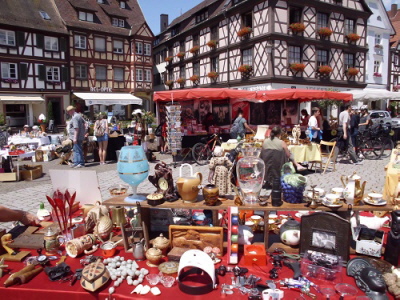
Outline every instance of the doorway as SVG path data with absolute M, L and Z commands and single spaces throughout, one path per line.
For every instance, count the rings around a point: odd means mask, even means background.
M 63 111 L 62 106 L 62 98 L 60 97 L 47 97 L 47 102 L 51 102 L 52 104 L 52 111 L 55 125 L 60 125 L 64 123 L 62 112 Z

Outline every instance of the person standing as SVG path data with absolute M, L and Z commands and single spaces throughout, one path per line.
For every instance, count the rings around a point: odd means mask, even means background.
M 340 143 L 344 150 L 347 150 L 351 160 L 353 164 L 361 164 L 362 162 L 363 161 L 358 161 L 356 153 L 355 153 L 350 134 L 350 124 L 351 118 L 350 113 L 351 115 L 352 108 L 351 106 L 347 104 L 344 111 L 342 111 L 339 115 L 339 125 L 338 130 L 339 136 L 339 140 L 338 142 Z
M 72 117 L 69 123 L 68 130 L 70 139 L 73 141 L 73 148 L 74 154 L 73 159 L 73 163 L 72 167 L 77 168 L 81 168 L 85 166 L 85 163 L 83 154 L 83 150 L 82 146 L 85 135 L 85 122 L 81 114 L 77 113 L 74 106 L 68 106 L 66 110 L 68 114 Z
M 364 106 L 361 106 L 361 112 L 360 121 L 358 129 L 360 133 L 363 133 L 367 128 L 368 130 L 369 125 L 371 121 L 370 120 L 370 115 L 369 117 L 368 109 L 366 105 L 362 105 Z
M 301 121 L 300 125 L 303 126 L 308 126 L 309 118 L 310 120 L 310 115 L 308 113 L 306 109 L 302 109 L 301 111 L 301 115 L 300 119 Z
M 318 118 L 320 115 L 320 109 L 315 107 L 314 107 L 312 111 L 313 111 L 313 115 L 309 118 L 308 125 L 309 137 L 312 142 L 314 142 L 319 143 L 322 137 L 321 130 L 321 129 L 318 122 Z
M 237 118 L 235 119 L 232 126 L 230 130 L 230 134 L 232 139 L 236 139 L 238 138 L 242 139 L 245 137 L 246 129 L 250 131 L 254 134 L 255 133 L 254 130 L 251 129 L 247 123 L 246 119 L 243 116 L 243 110 L 241 109 L 239 109 Z
M 99 153 L 100 165 L 102 165 L 106 164 L 107 148 L 108 145 L 109 131 L 108 123 L 106 114 L 99 114 L 98 119 L 95 123 L 94 128 L 94 133 L 96 137 L 99 147 Z
M 350 132 L 352 143 L 354 147 L 354 149 L 357 145 L 357 136 L 359 132 L 359 130 L 360 116 L 358 112 L 358 108 L 355 106 L 353 106 L 352 109 L 351 117 L 350 122 Z

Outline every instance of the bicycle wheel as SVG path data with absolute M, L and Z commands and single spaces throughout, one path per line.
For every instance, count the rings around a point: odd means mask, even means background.
M 7 137 L 6 132 L 0 132 L 0 148 L 7 145 Z
M 379 159 L 381 156 L 383 148 L 380 142 L 376 140 L 364 140 L 366 141 L 362 141 L 359 147 L 359 150 L 365 159 L 373 160 L 375 159 Z
M 393 141 L 389 138 L 385 137 L 380 139 L 382 149 L 380 157 L 385 158 L 389 157 L 391 154 L 394 147 L 394 145 Z
M 212 154 L 210 149 L 206 144 L 200 143 L 196 143 L 192 149 L 192 154 L 193 158 L 199 165 L 203 165 L 207 164 Z

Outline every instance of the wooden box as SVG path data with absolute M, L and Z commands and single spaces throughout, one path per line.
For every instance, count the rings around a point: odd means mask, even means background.
M 5 181 L 3 182 L 10 181 L 17 181 L 17 174 L 16 172 L 13 172 L 9 173 L 0 173 L 0 180 L 1 182 Z
M 40 165 L 26 165 L 24 166 L 20 166 L 19 176 L 20 180 L 33 180 L 38 178 L 42 176 L 42 166 Z M 28 170 L 23 168 L 28 168 Z
M 244 245 L 244 264 L 247 266 L 251 266 L 255 265 L 262 266 L 266 266 L 267 262 L 266 252 L 265 247 L 264 245 L 258 244 L 257 245 L 253 244 L 254 245 Z
M 167 254 L 168 260 L 169 261 L 174 261 L 179 262 L 181 257 L 186 251 L 190 250 L 189 248 L 185 248 L 175 247 Z

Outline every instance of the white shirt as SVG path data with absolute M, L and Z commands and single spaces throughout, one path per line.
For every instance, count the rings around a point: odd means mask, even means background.
M 313 129 L 314 126 L 314 131 L 316 127 L 317 129 L 318 127 L 318 123 L 317 118 L 313 115 L 309 118 L 308 127 L 311 129 Z M 316 131 L 313 133 L 313 138 L 317 138 L 318 136 L 318 131 Z
M 345 122 L 346 124 L 348 129 L 349 127 L 350 129 L 350 115 L 348 111 L 346 110 L 344 111 L 342 111 L 339 116 L 339 126 L 343 126 L 344 124 Z

